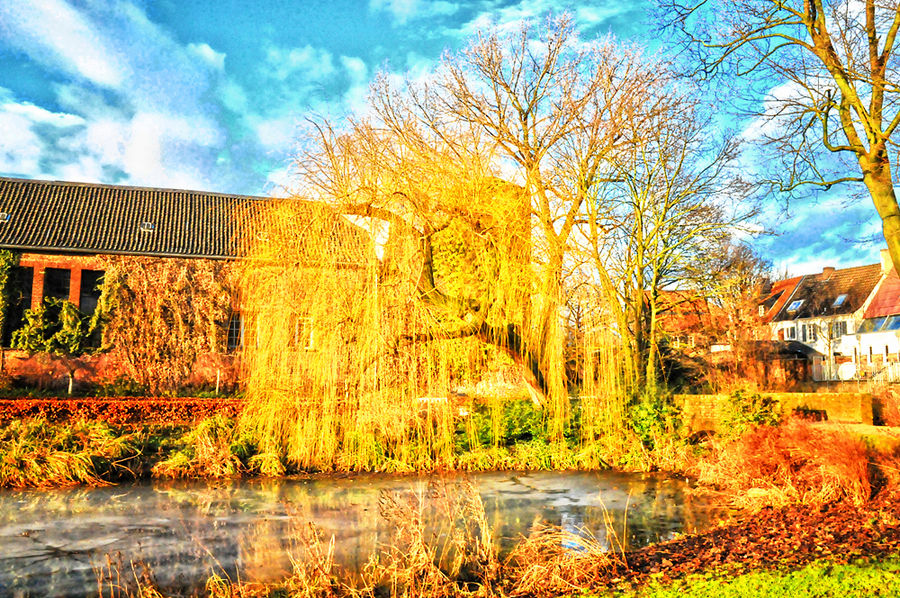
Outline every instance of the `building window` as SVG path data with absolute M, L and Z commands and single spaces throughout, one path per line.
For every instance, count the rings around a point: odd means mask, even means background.
M 835 300 L 832 306 L 833 308 L 837 308 L 843 305 L 846 300 L 847 296 L 847 294 L 840 294 Z
M 233 313 L 229 319 L 226 340 L 226 348 L 227 352 L 233 352 L 242 347 L 243 345 L 243 338 L 244 328 L 243 321 L 239 313 Z
M 809 330 L 810 342 L 816 342 L 817 340 L 817 327 L 814 323 L 809 326 Z
M 800 299 L 802 300 L 796 300 L 790 303 L 790 304 L 787 309 L 788 312 L 796 312 L 802 305 L 804 301 L 804 300 Z
M 97 270 L 81 270 L 81 278 L 79 310 L 88 315 L 92 315 L 96 310 L 101 294 L 101 288 L 104 272 Z
M 301 349 L 310 350 L 314 349 L 314 336 L 313 331 L 312 318 L 306 317 L 301 317 L 296 320 L 294 328 L 294 335 L 292 345 L 297 348 Z
M 70 269 L 50 268 L 46 268 L 44 274 L 43 298 L 54 298 L 64 300 L 68 300 L 70 291 L 71 273 Z
M 800 330 L 801 328 L 801 341 L 805 343 L 806 341 L 807 343 L 807 324 L 802 324 Z
M 791 340 L 795 340 L 796 338 L 796 328 L 795 326 L 791 326 L 786 329 L 786 339 Z
M 836 339 L 841 337 L 847 333 L 847 321 L 840 321 L 838 322 L 832 322 L 832 337 Z
M 762 317 L 765 315 L 766 311 L 765 306 L 763 305 L 759 305 L 758 308 L 758 314 L 761 318 Z

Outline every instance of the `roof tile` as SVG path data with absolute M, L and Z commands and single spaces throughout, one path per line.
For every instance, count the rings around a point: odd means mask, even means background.
M 132 187 L 0 177 L 0 212 L 10 213 L 10 221 L 0 224 L 0 247 L 19 250 L 126 254 L 181 257 L 234 258 L 241 254 L 237 233 L 244 223 L 259 216 L 261 209 L 271 201 L 266 198 L 193 191 Z M 141 231 L 141 224 L 146 221 L 155 225 L 152 232 Z

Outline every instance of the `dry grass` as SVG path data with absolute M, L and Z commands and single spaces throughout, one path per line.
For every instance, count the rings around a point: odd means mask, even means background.
M 94 567 L 94 571 L 97 578 L 98 598 L 165 598 L 164 594 L 159 591 L 151 570 L 147 565 L 141 562 L 131 562 L 128 567 L 124 566 L 122 555 L 118 553 L 114 555 L 107 555 L 105 563 Z
M 69 424 L 49 424 L 47 420 L 40 418 L 26 420 L 16 420 L 0 426 L 0 487 L 22 488 L 31 487 L 59 487 L 83 484 L 96 486 L 108 484 L 107 479 L 127 470 L 127 466 L 139 452 L 130 435 L 121 435 L 103 422 L 79 421 Z
M 233 422 L 222 416 L 216 416 L 202 421 L 181 439 L 181 447 L 165 460 L 158 463 L 152 469 L 153 476 L 164 478 L 186 478 L 201 477 L 220 478 L 237 476 L 246 470 L 240 459 L 231 451 L 234 438 Z
M 501 560 L 479 495 L 472 484 L 452 485 L 438 482 L 415 494 L 384 493 L 380 502 L 380 515 L 390 530 L 388 541 L 373 552 L 360 572 L 350 574 L 335 563 L 333 538 L 327 541 L 313 525 L 303 524 L 295 528 L 291 553 L 292 570 L 287 578 L 277 584 L 234 582 L 215 575 L 206 582 L 203 592 L 212 598 L 257 598 L 275 596 L 290 598 L 447 598 L 451 597 L 480 598 L 534 596 L 556 596 L 562 593 L 581 593 L 597 589 L 603 576 L 626 567 L 621 546 L 608 521 L 607 546 L 585 530 L 570 531 L 547 525 L 538 525 L 515 546 L 507 558 Z M 125 566 L 119 559 L 108 559 L 106 566 L 98 568 L 98 595 L 102 598 L 162 598 L 149 570 L 140 565 Z
M 509 596 L 555 596 L 563 594 L 578 593 L 597 587 L 605 576 L 624 567 L 624 557 L 607 549 L 586 529 L 576 533 L 553 526 L 537 526 L 531 534 L 517 545 L 504 563 L 504 574 L 508 576 L 509 583 L 506 589 Z
M 900 427 L 900 392 L 891 386 L 885 386 L 873 394 L 873 413 L 875 421 L 885 426 Z
M 736 505 L 752 509 L 796 503 L 820 505 L 839 500 L 847 500 L 854 504 L 863 504 L 870 498 L 872 491 L 869 451 L 864 441 L 856 435 L 842 429 L 826 430 L 803 421 L 792 419 L 779 426 L 759 426 L 735 440 L 714 440 L 712 453 L 696 465 L 699 482 L 716 486 L 730 492 Z

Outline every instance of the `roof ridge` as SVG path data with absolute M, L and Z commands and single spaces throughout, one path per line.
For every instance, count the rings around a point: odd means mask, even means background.
M 141 191 L 183 193 L 221 197 L 271 201 L 286 198 L 240 194 L 215 191 L 207 191 L 196 189 L 188 189 L 164 187 L 156 187 L 102 183 L 40 179 L 32 179 L 21 177 L 0 176 L 0 181 L 19 182 L 32 184 L 53 185 L 65 187 L 89 187 L 115 189 L 127 189 Z
M 839 272 L 846 272 L 852 270 L 857 270 L 877 267 L 878 269 L 882 268 L 880 263 L 872 263 L 874 264 L 869 264 L 854 266 L 843 268 L 836 268 L 832 274 L 836 274 Z

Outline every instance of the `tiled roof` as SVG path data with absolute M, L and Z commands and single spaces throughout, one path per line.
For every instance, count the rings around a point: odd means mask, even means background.
M 248 222 L 257 216 L 268 201 L 262 198 L 205 192 L 21 179 L 0 177 L 0 248 L 19 250 L 76 253 L 100 253 L 225 259 L 241 256 L 237 232 Z
M 793 277 L 793 278 L 777 281 L 773 283 L 768 294 L 759 301 L 759 305 L 763 307 L 762 321 L 769 322 L 775 319 L 789 299 L 793 296 L 795 290 L 804 277 Z
M 676 334 L 708 329 L 716 325 L 721 325 L 722 313 L 716 306 L 695 291 L 675 290 L 664 290 L 659 292 L 657 302 L 658 316 L 662 327 L 670 334 Z
M 780 321 L 816 317 L 850 314 L 860 309 L 875 288 L 881 278 L 881 264 L 873 264 L 863 266 L 834 270 L 829 270 L 817 275 L 804 276 L 788 302 L 772 320 Z M 803 300 L 796 311 L 788 311 L 789 304 Z M 839 303 L 838 298 L 844 296 Z
M 892 269 L 879 288 L 865 312 L 863 317 L 866 319 L 883 317 L 900 314 L 900 278 L 894 270 Z

